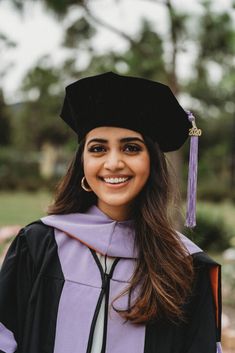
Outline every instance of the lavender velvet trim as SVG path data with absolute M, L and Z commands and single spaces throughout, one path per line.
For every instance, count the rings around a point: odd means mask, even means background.
M 217 352 L 215 353 L 223 353 L 221 343 L 219 342 L 217 342 Z
M 0 350 L 5 352 L 8 353 L 13 353 L 15 352 L 17 348 L 17 344 L 14 337 L 13 333 L 9 330 L 1 323 L 0 324 Z

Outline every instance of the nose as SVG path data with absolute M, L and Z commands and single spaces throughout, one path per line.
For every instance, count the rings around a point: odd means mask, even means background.
M 121 154 L 115 151 L 108 153 L 106 159 L 104 163 L 104 168 L 109 169 L 107 170 L 113 171 L 122 169 L 125 165 L 125 164 L 122 158 Z

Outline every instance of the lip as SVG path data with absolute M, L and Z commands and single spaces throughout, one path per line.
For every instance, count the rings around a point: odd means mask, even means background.
M 126 177 L 130 178 L 133 176 L 131 175 L 127 175 L 122 174 L 118 175 L 108 175 L 100 176 L 98 177 L 102 179 L 105 178 L 126 178 Z

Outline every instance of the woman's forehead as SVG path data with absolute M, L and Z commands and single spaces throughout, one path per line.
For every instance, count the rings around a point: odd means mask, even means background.
M 119 127 L 105 126 L 101 126 L 103 127 L 97 127 L 89 131 L 86 136 L 86 141 L 90 140 L 92 138 L 96 138 L 113 139 L 117 139 L 123 137 L 138 137 L 142 139 L 143 139 L 143 136 L 138 132 L 137 131 Z

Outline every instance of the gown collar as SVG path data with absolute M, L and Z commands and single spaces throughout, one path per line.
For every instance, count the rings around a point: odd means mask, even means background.
M 101 254 L 113 257 L 134 258 L 139 257 L 134 245 L 135 241 L 135 236 L 134 223 L 132 219 L 121 221 L 114 220 L 102 211 L 95 205 L 92 205 L 87 211 L 86 213 L 73 213 L 62 215 L 52 215 L 41 218 L 43 223 L 58 229 L 64 232 L 69 236 L 75 238 Z

